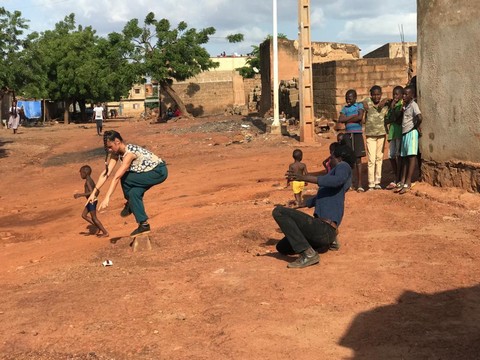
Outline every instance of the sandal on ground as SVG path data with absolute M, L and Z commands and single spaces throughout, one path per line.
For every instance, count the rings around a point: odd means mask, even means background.
M 358 187 L 356 191 L 359 192 L 364 192 L 366 191 L 362 188 L 364 187 Z
M 409 186 L 405 184 L 403 188 L 399 191 L 399 194 L 404 194 L 410 191 L 411 190 L 411 186 Z
M 398 185 L 394 182 L 391 182 L 388 186 L 387 184 L 386 190 L 392 190 L 396 188 L 397 186 Z
M 403 189 L 404 185 L 403 183 L 397 183 L 396 187 L 394 191 L 396 193 L 400 192 Z

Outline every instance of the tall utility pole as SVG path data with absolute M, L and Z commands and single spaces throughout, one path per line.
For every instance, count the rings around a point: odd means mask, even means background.
M 278 64 L 278 38 L 277 15 L 277 0 L 273 0 L 273 63 L 273 118 L 274 118 L 271 129 L 271 133 L 280 134 L 281 132 L 281 124 L 279 120 L 279 87 Z
M 298 0 L 299 34 L 299 62 L 300 66 L 299 73 L 300 99 L 300 107 L 299 111 L 300 119 L 300 141 L 305 142 L 315 142 L 314 122 L 313 99 L 312 63 L 312 52 L 310 32 L 310 0 Z

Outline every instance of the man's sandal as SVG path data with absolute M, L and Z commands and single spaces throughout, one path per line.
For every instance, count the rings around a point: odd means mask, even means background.
M 401 190 L 400 189 L 399 194 L 404 194 L 410 191 L 411 190 L 411 186 L 409 186 L 405 184 Z

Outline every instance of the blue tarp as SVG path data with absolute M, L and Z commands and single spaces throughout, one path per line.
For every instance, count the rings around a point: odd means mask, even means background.
M 17 104 L 18 107 L 21 108 L 23 107 L 25 114 L 25 116 L 29 119 L 37 118 L 41 118 L 42 116 L 41 105 L 41 101 L 23 101 L 19 100 Z

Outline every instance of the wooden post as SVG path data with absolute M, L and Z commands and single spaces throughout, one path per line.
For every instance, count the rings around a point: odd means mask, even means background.
M 149 234 L 145 234 L 145 235 L 140 234 L 140 235 L 135 236 L 130 244 L 130 245 L 132 248 L 133 252 L 135 252 L 137 251 L 139 246 L 139 241 L 137 241 L 141 238 L 145 239 L 145 243 L 147 251 L 148 250 L 152 250 L 150 235 Z
M 312 55 L 310 21 L 310 0 L 298 0 L 299 26 L 299 62 L 300 66 L 299 73 L 299 93 L 300 107 L 299 111 L 300 119 L 300 141 L 305 142 L 315 142 L 313 100 L 312 60 Z

